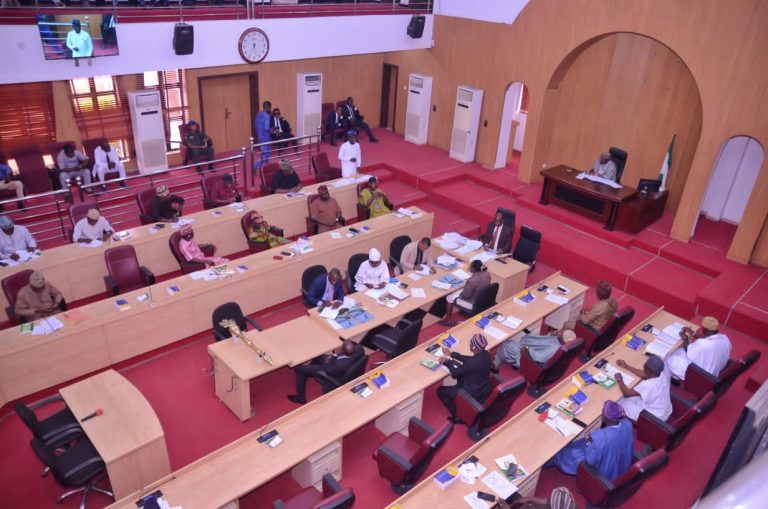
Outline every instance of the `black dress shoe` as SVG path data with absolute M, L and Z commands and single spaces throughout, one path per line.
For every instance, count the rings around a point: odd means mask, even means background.
M 369 140 L 371 143 L 378 143 L 379 140 L 374 138 Z
M 448 416 L 447 419 L 448 420 L 453 423 L 458 423 L 463 422 L 458 417 L 454 416 Z
M 299 404 L 306 404 L 307 400 L 303 397 L 299 397 L 298 395 L 288 395 L 287 398 L 292 402 Z
M 490 371 L 493 373 L 498 374 L 500 370 L 498 370 L 500 369 L 492 364 L 490 367 Z

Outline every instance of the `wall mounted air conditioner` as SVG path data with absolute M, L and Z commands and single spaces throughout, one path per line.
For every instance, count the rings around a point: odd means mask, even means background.
M 405 140 L 418 145 L 422 145 L 427 143 L 429 120 L 430 114 L 432 85 L 433 77 L 414 73 L 409 75 L 407 105 L 405 128 Z
M 136 151 L 137 164 L 140 173 L 144 174 L 167 169 L 168 165 L 166 150 L 166 144 L 160 95 L 159 91 L 152 90 L 128 91 L 129 108 Z
M 468 86 L 458 86 L 450 150 L 450 157 L 465 163 L 474 161 L 479 126 L 483 94 L 483 90 Z
M 297 73 L 297 103 L 296 136 L 314 135 L 318 133 L 318 128 L 324 120 L 321 117 L 322 103 L 322 73 L 312 72 L 314 73 Z

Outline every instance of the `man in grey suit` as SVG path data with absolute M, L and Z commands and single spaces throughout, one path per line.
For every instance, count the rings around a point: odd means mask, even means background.
M 451 327 L 458 324 L 451 320 L 454 308 L 454 304 L 458 301 L 461 306 L 468 308 L 472 308 L 474 299 L 476 299 L 482 289 L 490 284 L 491 280 L 490 275 L 480 260 L 473 260 L 469 266 L 469 270 L 471 274 L 470 278 L 466 281 L 464 288 L 449 294 L 446 298 L 448 304 L 445 317 L 440 323 L 443 325 Z

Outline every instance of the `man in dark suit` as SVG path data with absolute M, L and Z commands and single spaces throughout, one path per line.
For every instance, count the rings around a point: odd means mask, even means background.
M 368 136 L 370 142 L 374 143 L 379 142 L 373 135 L 368 124 L 364 122 L 364 116 L 361 115 L 358 109 L 354 105 L 353 97 L 348 97 L 346 103 L 343 108 L 344 119 L 349 123 L 349 128 L 356 128 L 358 127 L 364 130 Z
M 296 379 L 296 394 L 286 396 L 290 401 L 301 404 L 306 404 L 306 383 L 309 378 L 315 376 L 318 372 L 323 371 L 331 376 L 339 376 L 345 373 L 357 359 L 364 355 L 364 350 L 361 346 L 350 340 L 345 340 L 341 347 L 333 351 L 333 353 L 314 360 L 309 364 L 299 366 L 295 369 Z
M 293 139 L 295 134 L 292 133 L 292 129 L 288 121 L 281 116 L 281 112 L 279 108 L 274 108 L 272 111 L 272 116 L 270 120 L 270 136 L 273 141 Z M 291 143 L 294 147 L 297 145 L 295 140 Z
M 459 390 L 464 389 L 481 403 L 485 401 L 492 389 L 491 380 L 491 356 L 486 350 L 488 340 L 481 334 L 473 334 L 470 344 L 470 349 L 473 355 L 467 356 L 451 351 L 450 358 L 441 356 L 441 363 L 447 367 L 452 377 L 457 379 L 457 384 L 453 386 L 443 386 L 437 389 L 437 394 L 442 403 L 450 412 L 448 419 L 455 423 L 459 421 L 456 415 L 456 398 Z
M 501 212 L 497 212 L 494 221 L 489 223 L 486 234 L 483 236 L 482 240 L 486 249 L 493 250 L 500 254 L 511 253 L 512 239 L 514 232 L 513 226 L 509 225 L 504 222 L 504 218 Z
M 325 306 L 330 305 L 334 308 L 338 308 L 343 301 L 344 296 L 341 273 L 338 268 L 333 268 L 327 275 L 323 274 L 317 277 L 312 283 L 307 293 L 306 299 L 308 304 L 312 306 Z
M 349 129 L 348 125 L 348 121 L 345 120 L 342 106 L 337 106 L 335 110 L 330 112 L 326 120 L 326 129 L 330 137 L 330 142 L 332 146 L 336 146 L 336 133 L 338 129 L 343 129 L 345 133 Z

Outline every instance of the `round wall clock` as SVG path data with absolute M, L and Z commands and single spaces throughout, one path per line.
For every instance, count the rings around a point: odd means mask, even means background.
M 238 46 L 239 52 L 243 60 L 252 64 L 259 63 L 265 59 L 269 50 L 269 40 L 265 32 L 258 28 L 249 28 L 243 32 L 239 40 Z

